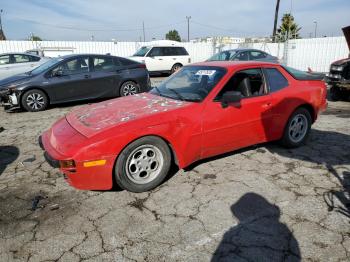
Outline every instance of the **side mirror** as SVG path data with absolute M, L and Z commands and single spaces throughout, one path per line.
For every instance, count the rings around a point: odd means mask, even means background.
M 64 76 L 64 73 L 62 69 L 60 69 L 55 72 L 53 74 L 54 77 L 59 77 Z
M 242 96 L 241 92 L 233 91 L 227 91 L 222 95 L 221 102 L 223 108 L 225 108 L 231 103 L 239 103 L 241 101 L 242 97 Z

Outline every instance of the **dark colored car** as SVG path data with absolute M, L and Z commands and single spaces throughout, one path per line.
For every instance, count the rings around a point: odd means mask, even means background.
M 327 83 L 331 86 L 330 91 L 331 98 L 334 100 L 347 99 L 350 95 L 350 53 L 349 57 L 344 59 L 333 62 L 330 67 L 330 71 L 327 78 Z M 342 29 L 346 39 L 350 51 L 350 26 L 349 26 Z
M 255 49 L 242 48 L 236 49 L 235 49 L 223 51 L 216 54 L 215 54 L 206 61 L 257 61 L 266 62 L 279 63 L 279 62 L 278 58 L 267 53 L 263 51 Z
M 4 79 L 0 83 L 0 101 L 9 107 L 21 107 L 28 111 L 40 111 L 46 109 L 49 104 L 55 104 L 74 101 L 102 98 L 108 98 L 131 95 L 150 90 L 150 81 L 148 72 L 145 65 L 128 59 L 106 55 L 95 55 L 87 54 L 85 55 L 70 55 L 52 59 L 31 71 Z

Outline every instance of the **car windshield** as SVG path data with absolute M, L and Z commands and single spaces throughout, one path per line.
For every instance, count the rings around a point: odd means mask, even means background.
M 150 93 L 178 100 L 190 101 L 195 102 L 201 102 L 210 92 L 225 74 L 226 73 L 226 69 L 219 67 L 197 66 L 186 66 L 163 82 L 159 86 L 152 89 Z
M 151 48 L 149 47 L 143 47 L 137 51 L 133 56 L 137 56 L 144 57 Z
M 42 64 L 33 70 L 29 72 L 30 74 L 35 75 L 40 74 L 46 71 L 46 70 L 50 68 L 64 59 L 60 58 L 53 58 Z
M 210 58 L 209 57 L 208 61 L 226 61 L 233 60 L 233 57 L 236 55 L 237 51 L 233 50 L 226 50 L 228 51 L 223 51 L 214 55 Z

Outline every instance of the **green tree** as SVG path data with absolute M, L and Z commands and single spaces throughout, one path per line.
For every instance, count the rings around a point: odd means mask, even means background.
M 39 36 L 31 35 L 29 38 L 30 41 L 42 41 L 42 40 Z
M 300 38 L 299 32 L 301 29 L 301 27 L 300 27 L 295 23 L 294 18 L 290 13 L 285 13 L 280 21 L 282 22 L 278 30 L 278 32 L 277 39 L 282 42 L 286 41 L 288 39 Z
M 177 30 L 170 30 L 166 35 L 166 39 L 169 40 L 171 40 L 181 42 L 181 38 Z

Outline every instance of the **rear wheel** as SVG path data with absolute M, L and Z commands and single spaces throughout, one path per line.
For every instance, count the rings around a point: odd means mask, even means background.
M 305 143 L 306 140 L 309 134 L 311 127 L 312 119 L 310 114 L 308 110 L 304 108 L 298 108 L 298 109 L 294 111 L 292 115 L 290 117 L 285 128 L 283 136 L 281 141 L 284 146 L 292 148 L 294 147 L 298 147 Z
M 171 74 L 172 74 L 176 72 L 181 69 L 182 65 L 179 63 L 175 63 L 177 64 L 174 64 L 171 70 Z
M 132 81 L 126 81 L 128 82 L 124 82 L 120 88 L 120 96 L 123 96 L 134 95 L 140 92 L 140 90 L 139 85 Z
M 41 111 L 46 109 L 48 105 L 48 98 L 44 92 L 35 88 L 24 93 L 21 99 L 21 103 L 22 107 L 28 111 L 33 112 Z
M 133 142 L 123 150 L 117 160 L 115 168 L 115 178 L 118 185 L 122 188 L 132 192 L 144 192 L 152 189 L 156 187 L 164 180 L 168 173 L 171 165 L 171 153 L 167 144 L 160 138 L 150 136 L 141 138 Z

